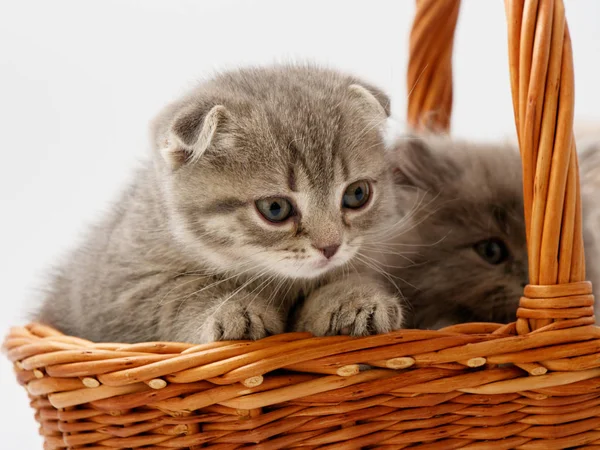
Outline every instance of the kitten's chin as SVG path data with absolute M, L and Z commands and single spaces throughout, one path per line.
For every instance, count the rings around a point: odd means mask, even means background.
M 311 280 L 319 278 L 348 265 L 353 259 L 358 251 L 356 246 L 343 245 L 341 249 L 334 256 L 329 259 L 325 258 L 320 254 L 316 254 L 304 260 L 286 259 L 277 263 L 272 269 L 277 272 L 282 276 L 292 279 L 307 280 Z
M 273 269 L 282 276 L 292 279 L 307 280 L 319 278 L 336 269 L 340 268 L 348 262 L 348 258 L 339 258 L 330 260 L 320 259 L 313 261 L 300 263 L 291 261 L 289 262 L 285 261 L 278 264 Z

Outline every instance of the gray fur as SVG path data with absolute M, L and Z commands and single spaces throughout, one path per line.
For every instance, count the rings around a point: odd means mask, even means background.
M 524 285 L 528 282 L 527 257 L 523 211 L 521 161 L 516 146 L 509 144 L 484 144 L 453 139 L 446 136 L 424 136 L 399 141 L 394 158 L 400 207 L 416 205 L 412 211 L 402 211 L 406 216 L 406 223 L 388 250 L 388 256 L 389 271 L 396 277 L 412 308 L 408 325 L 421 328 L 438 328 L 464 322 L 494 322 L 507 323 L 514 320 Z M 579 147 L 587 278 L 593 282 L 596 292 L 600 282 L 600 268 L 596 263 L 600 250 L 600 200 L 600 125 L 577 134 Z M 497 265 L 491 265 L 478 255 L 473 246 L 476 242 L 493 237 L 502 239 L 508 247 L 510 255 L 506 261 Z
M 339 327 L 324 329 L 318 321 L 336 322 L 335 314 L 343 315 L 333 307 L 358 293 L 354 283 L 339 282 L 359 276 L 367 281 L 372 307 L 400 302 L 356 256 L 366 238 L 393 223 L 397 214 L 391 176 L 387 167 L 381 129 L 389 113 L 389 99 L 378 90 L 346 74 L 308 67 L 275 67 L 230 71 L 202 84 L 182 98 L 163 109 L 152 126 L 152 157 L 139 171 L 107 217 L 91 229 L 83 245 L 76 249 L 60 268 L 36 318 L 70 334 L 98 341 L 134 342 L 160 340 L 205 342 L 222 339 L 256 339 L 292 328 L 323 333 L 348 332 L 363 334 L 400 327 L 401 307 L 391 308 L 394 316 L 375 314 L 369 325 L 353 325 L 346 307 Z M 273 226 L 260 217 L 253 203 L 256 199 L 278 195 L 292 198 L 300 211 L 287 225 Z M 343 211 L 340 198 L 348 183 L 371 178 L 374 194 L 370 204 L 361 211 Z M 340 251 L 327 263 L 315 247 L 340 243 Z M 288 311 L 300 296 L 306 301 L 296 308 L 290 324 L 287 320 Z M 323 305 L 331 316 L 315 315 Z M 350 88 L 355 83 L 366 89 Z
M 407 215 L 406 223 L 395 238 L 388 255 L 388 269 L 395 277 L 411 306 L 411 320 L 408 325 L 420 328 L 438 328 L 460 322 L 508 322 L 514 320 L 517 304 L 527 280 L 527 257 L 523 213 L 521 169 L 520 157 L 517 150 L 509 145 L 482 144 L 458 140 L 443 136 L 423 136 L 401 140 L 396 150 L 395 163 L 400 208 L 411 206 L 410 210 L 401 211 Z M 473 247 L 476 243 L 490 238 L 498 238 L 504 241 L 510 252 L 508 259 L 501 264 L 493 265 L 480 257 Z

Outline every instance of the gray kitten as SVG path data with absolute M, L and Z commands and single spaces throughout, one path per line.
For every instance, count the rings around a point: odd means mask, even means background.
M 412 307 L 410 326 L 420 328 L 439 328 L 461 322 L 509 322 L 514 320 L 519 299 L 528 280 L 527 257 L 523 212 L 521 164 L 517 149 L 509 145 L 483 144 L 457 140 L 444 136 L 431 135 L 400 140 L 396 149 L 395 168 L 399 200 L 398 204 L 406 218 L 403 230 L 396 236 L 387 253 L 387 270 L 394 276 Z
M 387 253 L 388 268 L 412 306 L 409 326 L 435 329 L 463 322 L 492 322 L 507 323 L 513 321 L 523 288 L 528 283 L 527 256 L 523 207 L 521 162 L 517 147 L 510 144 L 485 144 L 458 140 L 445 136 L 430 135 L 398 141 L 394 163 L 400 209 L 411 203 L 415 207 L 401 212 L 406 215 L 405 231 L 397 236 Z M 587 269 L 587 279 L 592 281 L 596 291 L 600 285 L 600 267 L 593 263 L 598 260 L 600 241 L 600 200 L 600 125 L 594 129 L 576 133 L 579 146 L 584 233 Z
M 202 342 L 235 339 L 257 339 L 289 329 L 308 330 L 320 335 L 344 332 L 359 335 L 388 331 L 401 326 L 402 309 L 398 298 L 358 256 L 363 243 L 388 230 L 395 223 L 397 214 L 391 173 L 386 161 L 383 127 L 389 114 L 389 100 L 381 91 L 346 74 L 307 67 L 275 67 L 240 70 L 221 74 L 165 108 L 155 120 L 152 130 L 153 149 L 151 161 L 143 166 L 108 216 L 91 230 L 84 243 L 72 253 L 55 278 L 37 318 L 69 334 L 94 340 L 134 342 L 160 340 Z M 304 299 L 292 312 L 288 322 L 288 312 L 298 299 Z

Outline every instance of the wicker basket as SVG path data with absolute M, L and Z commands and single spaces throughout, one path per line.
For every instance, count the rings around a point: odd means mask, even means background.
M 592 286 L 585 280 L 577 158 L 572 136 L 573 106 L 573 73 L 571 47 L 562 0 L 507 0 L 510 64 L 514 111 L 524 167 L 524 185 L 531 285 L 526 286 L 514 324 L 463 324 L 439 331 L 407 330 L 357 339 L 344 336 L 317 338 L 301 333 L 279 335 L 255 342 L 218 342 L 202 346 L 181 343 L 99 344 L 68 336 L 38 324 L 13 329 L 4 344 L 15 367 L 17 379 L 28 391 L 48 449 L 76 448 L 215 449 L 313 449 L 404 448 L 441 449 L 600 449 L 600 329 L 594 326 Z M 411 41 L 409 120 L 418 127 L 427 111 L 436 111 L 436 125 L 448 129 L 452 101 L 451 60 L 453 35 L 459 7 L 457 0 L 419 0 Z

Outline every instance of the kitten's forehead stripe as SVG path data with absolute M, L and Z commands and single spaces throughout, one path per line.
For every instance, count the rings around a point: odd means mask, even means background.
M 314 180 L 315 176 L 310 165 L 306 159 L 304 154 L 300 151 L 294 139 L 294 141 L 289 142 L 288 149 L 292 165 L 295 169 L 299 164 L 310 181 Z
M 296 180 L 295 169 L 294 165 L 291 164 L 288 170 L 288 185 L 289 189 L 293 192 L 297 192 Z
M 323 152 L 327 155 L 330 155 L 328 167 L 331 175 L 331 179 L 334 180 L 335 178 L 335 163 L 339 157 L 343 161 L 344 157 L 340 155 L 340 138 L 339 125 L 337 122 L 335 130 L 331 130 L 333 134 L 333 139 L 331 143 L 331 152 Z
M 337 156 L 337 160 L 341 166 L 344 181 L 348 183 L 350 176 L 350 171 L 347 162 L 344 157 L 338 154 Z

